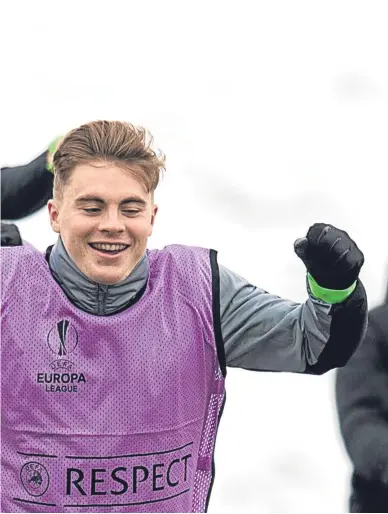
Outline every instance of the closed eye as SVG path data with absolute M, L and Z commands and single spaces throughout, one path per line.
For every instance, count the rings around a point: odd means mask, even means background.
M 134 216 L 140 213 L 141 212 L 140 210 L 130 209 L 126 209 L 121 211 L 127 216 Z M 95 214 L 100 213 L 102 209 L 100 208 L 83 208 L 83 211 L 89 214 Z
M 102 210 L 98 208 L 83 208 L 84 212 L 91 213 L 91 214 L 100 212 Z
M 137 210 L 124 210 L 122 211 L 125 215 L 129 215 L 132 216 L 137 214 L 141 211 Z

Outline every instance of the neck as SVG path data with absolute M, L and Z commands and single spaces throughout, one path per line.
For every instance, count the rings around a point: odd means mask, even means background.
M 106 315 L 113 314 L 120 311 L 132 302 L 135 296 L 140 292 L 147 282 L 149 271 L 149 265 L 147 255 L 145 254 L 126 279 L 119 283 L 114 285 L 108 285 L 96 283 L 87 277 L 84 273 L 80 271 L 66 250 L 61 238 L 59 237 L 50 254 L 49 262 L 52 273 L 72 303 L 81 309 L 92 314 L 99 315 Z

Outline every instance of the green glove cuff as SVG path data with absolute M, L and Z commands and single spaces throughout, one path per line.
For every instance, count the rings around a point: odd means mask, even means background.
M 63 136 L 59 136 L 52 141 L 48 147 L 48 151 L 51 155 L 52 154 L 55 152 L 57 143 Z M 45 165 L 46 170 L 50 171 L 51 172 L 53 168 L 53 167 L 52 163 L 46 163 L 46 167 Z
M 355 282 L 348 288 L 344 290 L 333 290 L 324 288 L 319 285 L 312 276 L 308 272 L 307 276 L 311 292 L 313 296 L 329 304 L 334 304 L 341 303 L 349 297 L 356 288 L 357 282 Z

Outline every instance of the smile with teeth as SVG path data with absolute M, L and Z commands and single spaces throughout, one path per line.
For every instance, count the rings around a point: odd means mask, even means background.
M 107 243 L 90 243 L 90 246 L 95 249 L 104 252 L 114 253 L 118 253 L 128 248 L 128 245 L 124 244 L 120 244 L 114 243 L 115 244 Z

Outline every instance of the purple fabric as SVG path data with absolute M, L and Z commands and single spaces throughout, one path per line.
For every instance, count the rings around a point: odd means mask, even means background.
M 45 257 L 31 247 L 4 248 L 2 256 L 2 492 L 2 512 L 204 512 L 212 476 L 212 458 L 219 413 L 224 397 L 224 380 L 219 369 L 214 332 L 212 306 L 212 281 L 209 250 L 173 245 L 161 250 L 149 251 L 150 275 L 143 297 L 124 312 L 102 318 L 86 313 L 73 306 L 51 275 Z

